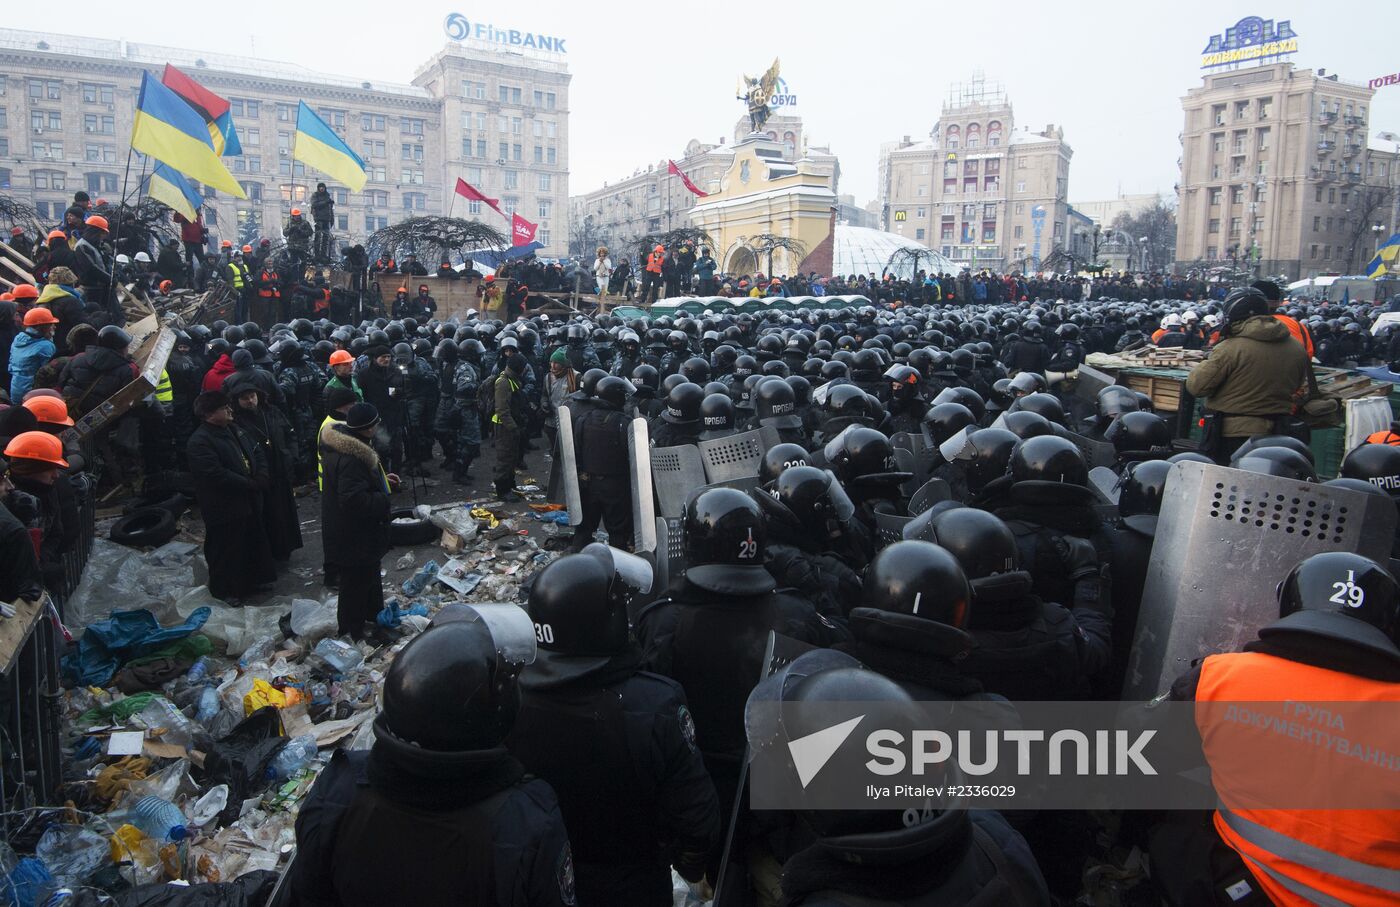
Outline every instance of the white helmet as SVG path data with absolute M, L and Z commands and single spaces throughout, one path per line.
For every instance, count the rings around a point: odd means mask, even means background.
M 134 258 L 135 262 L 151 263 L 150 255 L 143 251 L 137 253 Z
M 125 254 L 118 254 L 115 258 L 116 264 L 126 265 L 131 263 L 131 259 Z
M 1219 315 L 1212 313 L 1207 313 L 1203 319 L 1204 323 L 1212 327 L 1216 327 L 1220 325 L 1221 319 Z
M 1195 310 L 1187 310 L 1182 316 L 1185 321 L 1190 322 L 1198 321 L 1200 316 Z
M 1173 314 L 1169 314 L 1162 320 L 1162 326 L 1166 328 L 1177 327 L 1181 327 L 1183 323 L 1181 317 L 1174 313 Z

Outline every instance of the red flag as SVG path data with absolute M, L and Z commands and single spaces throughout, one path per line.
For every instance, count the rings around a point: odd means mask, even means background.
M 216 120 L 230 109 L 230 103 L 202 86 L 178 69 L 167 63 L 160 82 L 173 91 L 204 117 L 208 123 Z
M 520 246 L 525 245 L 533 241 L 536 233 L 537 225 L 529 222 L 517 213 L 513 213 L 512 218 L 512 224 L 513 246 Z
M 668 160 L 668 173 L 676 176 L 680 178 L 685 188 L 698 197 L 702 198 L 707 197 L 708 194 L 702 191 L 682 172 L 674 161 Z
M 500 199 L 489 198 L 464 180 L 459 177 L 456 183 L 455 192 L 471 201 L 481 201 L 501 215 L 505 216 L 498 206 Z

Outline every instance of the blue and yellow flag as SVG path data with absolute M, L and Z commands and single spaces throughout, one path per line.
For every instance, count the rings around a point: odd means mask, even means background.
M 148 180 L 147 193 L 149 197 L 161 202 L 182 215 L 187 220 L 193 222 L 196 218 L 203 201 L 201 193 L 187 178 L 166 164 L 157 161 L 153 172 Z
M 209 130 L 203 118 L 171 90 L 146 72 L 143 76 L 135 114 L 131 143 L 133 149 L 165 163 L 182 173 L 238 198 L 246 198 L 244 191 L 220 160 L 213 147 Z
M 167 62 L 160 82 L 169 88 L 190 106 L 207 124 L 215 152 L 221 156 L 236 156 L 242 154 L 242 148 L 232 121 L 231 106 L 229 102 L 206 88 L 177 68 Z
M 1400 233 L 1395 233 L 1379 247 L 1376 255 L 1367 265 L 1365 271 L 1366 276 L 1372 278 L 1378 278 L 1391 271 L 1396 269 L 1397 258 L 1400 254 Z
M 364 161 L 320 118 L 309 107 L 305 102 L 300 102 L 293 151 L 293 158 L 317 169 L 356 192 L 361 191 L 367 180 Z

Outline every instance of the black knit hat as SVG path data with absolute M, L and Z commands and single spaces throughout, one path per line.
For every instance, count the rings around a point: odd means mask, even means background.
M 369 428 L 378 424 L 380 420 L 379 412 L 372 404 L 361 402 L 352 406 L 349 410 L 345 419 L 347 428 L 357 431 Z
M 230 405 L 229 397 L 221 391 L 209 391 L 200 394 L 193 403 L 193 411 L 197 417 L 204 418 L 210 414 L 222 408 Z

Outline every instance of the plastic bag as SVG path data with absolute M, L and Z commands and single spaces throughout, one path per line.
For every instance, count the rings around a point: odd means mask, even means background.
M 468 507 L 463 505 L 435 511 L 427 515 L 427 519 L 434 525 L 459 537 L 464 541 L 469 541 L 475 538 L 479 531 L 480 525 L 477 519 Z
M 201 630 L 217 644 L 223 644 L 227 655 L 239 656 L 254 642 L 263 637 L 283 638 L 279 625 L 281 618 L 289 610 L 285 602 L 263 606 L 230 607 L 211 596 L 204 585 L 188 591 L 176 601 L 176 611 L 182 618 L 199 606 L 208 606 L 212 613 Z
M 292 603 L 291 616 L 291 627 L 293 634 L 309 644 L 313 644 L 326 636 L 334 635 L 338 627 L 338 596 L 331 596 L 324 603 L 306 599 L 294 599 Z
M 251 715 L 259 709 L 269 706 L 280 708 L 286 706 L 286 699 L 283 693 L 264 680 L 260 679 L 254 681 L 252 690 L 243 697 L 243 706 L 245 717 Z
M 110 851 L 107 839 L 81 826 L 65 824 L 54 824 L 47 829 L 37 845 L 36 854 L 53 876 L 71 882 L 84 882 L 110 861 Z

